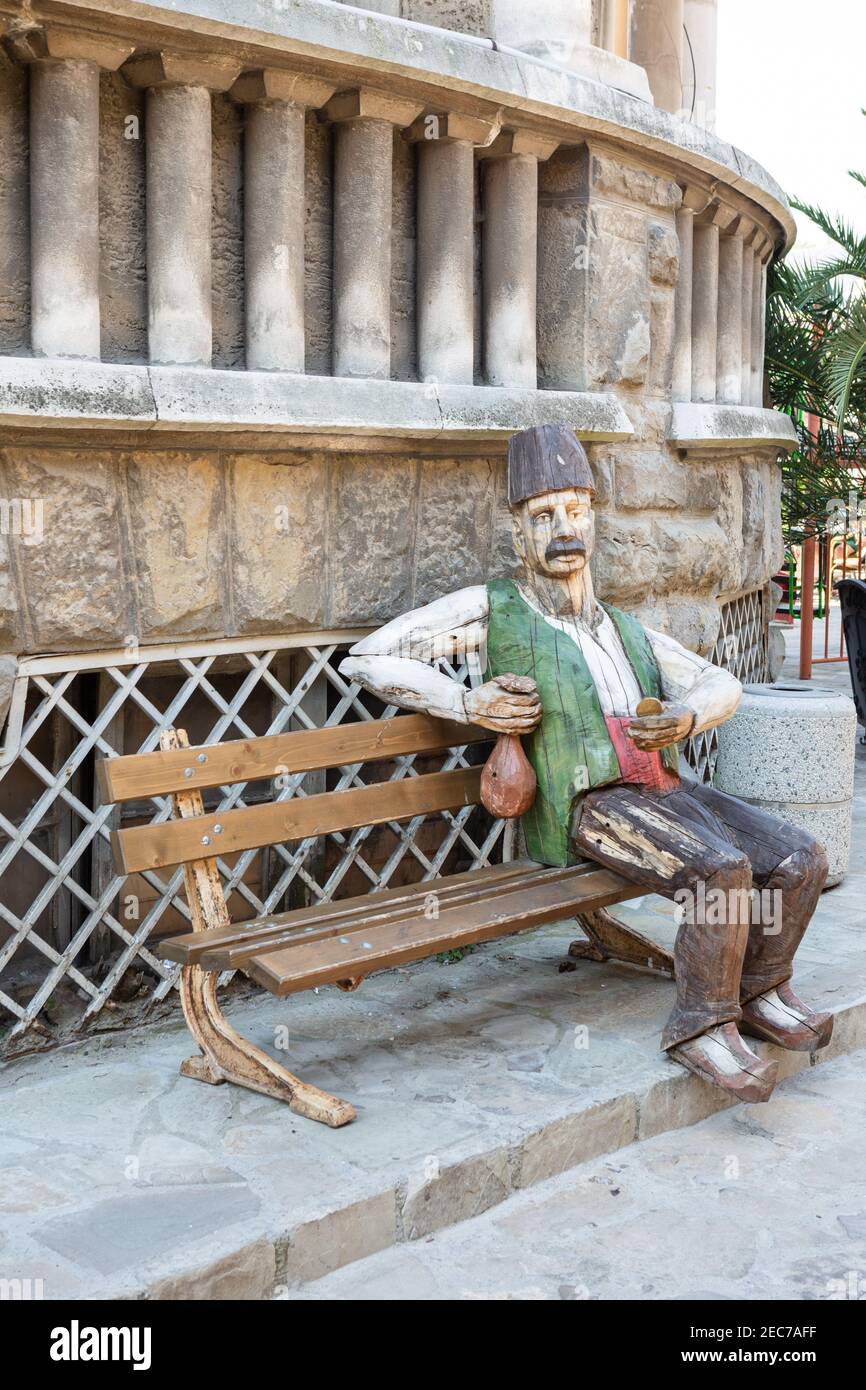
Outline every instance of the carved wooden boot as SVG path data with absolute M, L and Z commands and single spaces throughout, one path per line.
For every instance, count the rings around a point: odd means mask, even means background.
M 737 1099 L 751 1103 L 760 1103 L 769 1099 L 777 1080 L 778 1064 L 773 1061 L 763 1061 L 744 1042 L 735 1023 L 729 1022 L 718 1026 L 697 1037 L 677 1045 L 669 1050 L 670 1057 L 708 1082 L 726 1091 Z
M 813 1051 L 826 1046 L 832 1036 L 834 1017 L 830 1012 L 816 1012 L 799 999 L 786 982 L 743 1006 L 740 1030 L 748 1035 L 772 1042 L 788 1050 Z

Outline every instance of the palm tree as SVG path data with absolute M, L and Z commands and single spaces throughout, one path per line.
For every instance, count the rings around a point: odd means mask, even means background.
M 772 405 L 792 416 L 799 432 L 800 445 L 783 466 L 783 518 L 788 541 L 799 540 L 805 526 L 819 532 L 832 526 L 839 509 L 835 499 L 847 500 L 851 490 L 862 493 L 866 454 L 866 236 L 860 236 L 844 220 L 793 197 L 791 205 L 806 215 L 835 244 L 836 253 L 798 266 L 782 260 L 771 267 L 768 290 L 765 370 Z M 866 187 L 866 175 L 849 170 L 856 182 Z

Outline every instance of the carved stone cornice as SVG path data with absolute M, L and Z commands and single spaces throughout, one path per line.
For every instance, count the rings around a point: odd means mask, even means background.
M 493 122 L 451 111 L 422 113 L 404 132 L 404 138 L 410 142 L 466 141 L 477 147 L 486 145 L 498 128 Z
M 713 200 L 702 213 L 696 217 L 696 224 L 703 226 L 715 226 L 719 228 L 720 233 L 728 232 L 736 222 L 738 214 L 734 208 L 718 200 Z
M 339 92 L 327 102 L 323 114 L 326 120 L 335 123 L 359 119 L 381 120 L 402 128 L 410 126 L 423 109 L 423 105 L 408 98 L 394 97 L 371 88 L 364 87 Z
M 4 40 L 7 49 L 18 62 L 26 64 L 48 61 L 75 60 L 89 62 L 105 70 L 113 71 L 120 67 L 134 50 L 134 43 L 83 30 L 48 25 L 44 26 L 11 27 Z
M 697 217 L 705 212 L 711 200 L 711 194 L 709 190 L 697 185 L 687 184 L 682 186 L 682 197 L 681 208 L 690 212 Z
M 200 87 L 217 92 L 227 91 L 237 79 L 241 69 L 241 62 L 215 56 L 159 51 L 135 55 L 125 63 L 122 70 L 125 78 L 133 86 L 143 88 L 174 86 L 187 86 Z
M 269 101 L 277 101 L 304 108 L 318 109 L 324 106 L 333 95 L 336 83 L 306 74 L 294 74 L 281 69 L 265 68 L 245 71 L 236 79 L 229 91 L 230 98 L 239 104 L 250 104 Z
M 551 157 L 561 142 L 533 131 L 522 129 L 506 129 L 488 146 L 479 150 L 479 158 L 493 159 L 519 155 L 529 155 L 543 162 Z

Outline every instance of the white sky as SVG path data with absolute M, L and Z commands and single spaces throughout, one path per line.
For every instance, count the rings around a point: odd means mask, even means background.
M 718 0 L 718 58 L 717 133 L 752 155 L 775 177 L 785 192 L 844 216 L 862 233 L 866 233 L 866 190 L 846 175 L 850 167 L 866 173 L 866 89 L 866 0 Z M 830 245 L 801 214 L 795 214 L 799 229 L 794 255 L 823 253 Z

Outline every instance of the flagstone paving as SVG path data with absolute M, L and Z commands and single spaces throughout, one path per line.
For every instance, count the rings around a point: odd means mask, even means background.
M 583 1165 L 527 1191 L 480 1216 L 422 1240 L 395 1246 L 285 1295 L 304 1300 L 597 1300 L 618 1299 L 787 1300 L 866 1299 L 866 1170 L 861 1152 L 866 1118 L 865 1051 L 787 1079 L 765 1107 L 742 1106 Z
M 276 1101 L 228 1086 L 209 1088 L 177 1074 L 191 1043 L 181 1019 L 9 1064 L 0 1078 L 0 1280 L 41 1280 L 44 1296 L 271 1297 L 394 1246 L 416 1256 L 429 1237 L 501 1207 L 502 1220 L 528 1190 L 607 1155 L 592 1172 L 611 1174 L 635 1142 L 668 1135 L 658 1152 L 691 1154 L 696 1124 L 728 1105 L 726 1099 L 658 1053 L 658 1038 L 672 1001 L 672 981 L 621 965 L 583 963 L 559 973 L 575 927 L 568 922 L 479 948 L 454 965 L 432 961 L 373 977 L 354 995 L 327 990 L 282 1001 L 262 993 L 227 1005 L 235 1025 L 307 1079 L 353 1101 L 357 1121 L 338 1132 L 299 1118 Z M 835 1107 L 811 1098 L 834 1094 L 831 1061 L 866 1045 L 866 749 L 858 745 L 852 863 L 844 883 L 824 895 L 796 962 L 796 985 L 810 1002 L 837 1012 L 835 1039 L 816 1067 L 758 1111 L 740 1109 L 725 1121 L 744 1144 L 763 1126 L 771 1133 L 801 1104 L 830 1123 Z M 669 903 L 647 896 L 616 910 L 659 942 L 672 943 L 675 927 Z M 565 1262 L 562 1283 L 612 1290 L 602 1267 L 572 1279 Z M 707 1190 L 722 1210 L 743 1187 L 707 1178 Z M 793 1170 L 777 1166 L 765 1199 L 775 1201 Z M 785 1074 L 809 1066 L 808 1057 L 781 1056 Z M 606 1185 L 599 1180 L 577 1202 L 581 1212 Z M 666 1219 L 660 1214 L 645 1226 L 661 1237 Z M 822 1163 L 816 1150 L 808 1169 L 819 1183 Z M 791 1136 L 786 1151 L 794 1165 L 799 1149 Z

